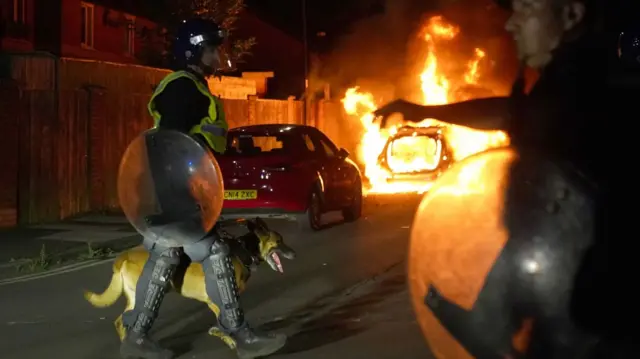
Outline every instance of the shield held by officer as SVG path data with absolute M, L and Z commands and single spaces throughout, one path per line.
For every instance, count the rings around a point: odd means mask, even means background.
M 594 242 L 594 189 L 572 170 L 559 163 L 529 154 L 520 154 L 512 149 L 497 149 L 471 157 L 457 164 L 441 177 L 422 202 L 413 222 L 409 255 L 409 281 L 414 307 L 421 327 L 431 349 L 438 359 L 458 358 L 469 359 L 500 358 L 577 358 L 593 349 L 598 340 L 581 328 L 571 310 L 579 301 L 589 306 L 591 297 L 576 295 L 576 278 L 584 268 L 584 261 Z
M 192 137 L 177 131 L 152 129 L 141 133 L 127 148 L 120 164 L 118 179 L 118 195 L 121 206 L 127 218 L 140 234 L 160 245 L 170 247 L 178 247 L 194 243 L 202 239 L 212 230 L 221 212 L 223 200 L 223 182 L 220 168 L 212 153 Z

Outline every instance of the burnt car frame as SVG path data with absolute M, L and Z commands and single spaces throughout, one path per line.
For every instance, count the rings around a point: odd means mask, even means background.
M 399 128 L 395 134 L 389 137 L 378 159 L 379 166 L 387 171 L 391 175 L 387 180 L 391 182 L 400 181 L 414 181 L 418 180 L 428 182 L 436 179 L 453 164 L 454 161 L 451 147 L 446 138 L 446 128 L 441 126 L 419 127 L 406 126 Z M 426 140 L 424 144 L 429 144 L 434 146 L 435 152 L 433 156 L 436 162 L 425 168 L 418 170 L 402 170 L 394 165 L 393 155 L 394 149 L 398 144 L 410 138 L 416 137 Z M 411 138 L 411 142 L 415 143 L 417 141 Z M 424 150 L 429 151 L 426 147 Z

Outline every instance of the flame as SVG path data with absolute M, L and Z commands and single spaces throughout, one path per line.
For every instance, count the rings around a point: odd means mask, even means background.
M 346 113 L 359 118 L 364 130 L 358 149 L 358 160 L 364 165 L 364 173 L 369 182 L 370 187 L 367 192 L 374 193 L 424 192 L 430 188 L 432 181 L 423 180 L 389 181 L 394 173 L 380 166 L 378 161 L 389 137 L 397 133 L 401 125 L 390 126 L 382 129 L 375 123 L 372 112 L 382 104 L 375 99 L 372 93 L 361 91 L 359 87 L 354 87 L 347 90 L 342 101 Z M 422 95 L 422 103 L 426 105 L 439 105 L 464 100 L 452 90 L 452 83 L 459 87 L 465 85 L 479 85 L 482 79 L 481 64 L 488 56 L 482 48 L 476 48 L 470 58 L 466 60 L 466 69 L 462 77 L 448 76 L 440 67 L 438 51 L 460 33 L 459 27 L 446 21 L 442 16 L 434 16 L 428 20 L 421 37 L 426 44 L 427 54 L 422 71 L 419 75 Z M 426 119 L 418 124 L 411 125 L 419 127 L 442 126 L 448 143 L 452 151 L 453 161 L 459 161 L 469 156 L 489 149 L 508 145 L 509 139 L 505 132 L 499 131 L 481 131 L 459 126 L 452 125 L 432 119 Z M 420 136 L 404 137 L 400 152 L 404 152 L 402 156 L 393 156 L 393 169 L 398 173 L 407 173 L 432 170 L 437 167 L 442 149 L 439 141 L 435 146 L 434 154 L 429 156 L 416 152 Z M 475 173 L 481 169 L 470 167 L 468 171 L 462 171 L 469 182 L 474 182 Z

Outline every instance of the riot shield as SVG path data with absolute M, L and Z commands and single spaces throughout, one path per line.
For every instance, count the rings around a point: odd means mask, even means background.
M 212 153 L 204 146 L 190 136 L 176 131 L 152 129 L 144 132 L 133 141 L 126 150 L 120 164 L 118 179 L 118 193 L 120 204 L 127 218 L 140 234 L 163 246 L 177 247 L 186 245 L 199 241 L 212 230 L 221 212 L 223 200 L 223 181 L 220 168 Z
M 437 358 L 577 357 L 594 342 L 577 331 L 569 316 L 570 298 L 579 266 L 594 238 L 594 190 L 574 172 L 561 164 L 533 156 L 518 155 L 513 149 L 504 148 L 478 154 L 455 165 L 440 178 L 422 200 L 412 225 L 409 253 L 408 278 L 414 309 L 424 335 Z M 530 342 L 541 335 L 556 338 L 534 346 L 549 356 L 527 355 Z M 543 328 L 553 328 L 554 332 L 538 333 Z

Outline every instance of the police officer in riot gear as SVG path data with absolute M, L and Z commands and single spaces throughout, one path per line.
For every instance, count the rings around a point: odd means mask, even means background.
M 440 282 L 447 276 L 449 293 L 436 286 L 433 272 L 425 271 L 412 273 L 425 296 L 419 301 L 428 309 L 423 330 L 438 358 L 625 358 L 638 357 L 636 320 L 637 308 L 628 294 L 630 279 L 621 276 L 627 273 L 635 277 L 632 254 L 624 250 L 621 235 L 611 233 L 614 226 L 623 233 L 625 214 L 610 203 L 616 191 L 626 188 L 622 183 L 611 184 L 614 172 L 605 158 L 625 143 L 621 139 L 613 145 L 610 141 L 622 134 L 606 135 L 602 126 L 621 107 L 610 104 L 621 98 L 607 84 L 607 54 L 597 29 L 598 2 L 590 0 L 513 0 L 501 2 L 513 11 L 505 27 L 514 36 L 521 65 L 538 71 L 539 77 L 527 93 L 523 75 L 518 78 L 509 97 L 480 99 L 440 106 L 423 106 L 402 100 L 395 101 L 375 111 L 384 123 L 390 114 L 403 113 L 405 120 L 418 122 L 428 117 L 478 129 L 507 131 L 520 157 L 509 171 L 502 221 L 507 230 L 508 239 L 481 283 L 477 283 L 480 293 L 471 305 L 458 305 L 452 298 L 464 291 L 464 280 L 453 275 L 449 268 L 443 267 Z M 420 222 L 439 209 L 428 206 L 427 199 L 445 195 L 427 193 L 414 222 L 413 234 L 430 233 L 432 237 L 412 238 L 412 245 L 431 245 L 433 258 L 416 256 L 415 261 L 441 263 L 455 250 L 430 243 L 447 234 L 425 229 L 440 224 Z M 519 268 L 528 255 L 539 260 L 525 273 Z M 466 256 L 477 256 L 462 265 L 471 267 L 489 254 L 477 252 Z M 449 218 L 460 218 L 461 227 L 471 213 L 448 214 Z M 445 335 L 438 328 L 430 332 L 424 326 L 444 326 Z M 481 230 L 481 223 L 469 231 Z
M 150 258 L 144 267 L 136 288 L 135 307 L 123 314 L 123 323 L 127 332 L 119 350 L 124 358 L 145 358 L 162 359 L 174 357 L 172 352 L 162 348 L 147 336 L 156 317 L 165 293 L 183 253 L 195 262 L 201 262 L 205 273 L 206 289 L 211 300 L 219 309 L 217 328 L 228 345 L 235 348 L 240 358 L 250 358 L 269 355 L 282 347 L 286 340 L 285 335 L 259 334 L 248 325 L 241 306 L 233 267 L 229 255 L 229 248 L 213 230 L 194 242 L 179 246 L 160 242 L 157 236 L 151 235 L 145 236 L 143 244 L 150 252 Z M 199 19 L 182 22 L 177 32 L 174 45 L 174 54 L 179 70 L 166 76 L 155 90 L 149 103 L 148 109 L 154 120 L 154 127 L 161 130 L 172 130 L 193 136 L 215 153 L 225 153 L 227 125 L 221 103 L 209 90 L 206 78 L 220 69 L 230 66 L 230 62 L 224 50 L 225 32 L 211 21 Z M 177 180 L 168 178 L 157 178 L 160 169 L 168 168 L 166 162 L 179 155 L 168 150 L 148 154 L 155 190 L 159 192 L 156 196 L 165 215 L 186 223 L 180 216 L 188 216 L 177 209 L 185 198 L 171 186 Z M 166 138 L 180 140 L 169 131 L 167 135 L 156 135 L 158 139 Z M 161 166 L 153 168 L 153 156 L 160 160 Z M 180 165 L 188 160 L 180 158 Z M 196 167 L 188 167 L 190 172 Z

